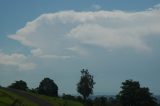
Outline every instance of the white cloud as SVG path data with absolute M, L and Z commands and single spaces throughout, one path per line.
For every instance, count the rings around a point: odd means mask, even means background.
M 31 70 L 35 68 L 35 64 L 33 63 L 27 62 L 27 57 L 22 54 L 16 54 L 18 53 L 10 54 L 6 54 L 1 51 L 0 52 L 0 64 L 12 66 L 16 66 L 17 67 L 21 70 L 21 69 L 24 70 Z
M 115 11 L 105 11 L 85 12 L 65 11 L 54 13 L 44 14 L 39 17 L 31 22 L 28 22 L 24 27 L 20 29 L 14 34 L 9 36 L 9 38 L 16 40 L 22 43 L 22 44 L 33 48 L 32 54 L 40 57 L 49 58 L 67 58 L 73 55 L 79 54 L 83 54 L 87 53 L 87 46 L 94 46 L 103 48 L 107 49 L 126 48 L 131 48 L 134 50 L 146 51 L 150 51 L 151 49 L 144 39 L 147 39 L 148 36 L 160 35 L 160 10 L 156 5 L 156 8 L 154 9 L 137 12 Z
M 94 25 L 95 24 L 91 25 L 83 25 L 76 28 L 72 30 L 69 36 L 72 36 L 77 39 L 82 40 L 80 41 L 86 44 L 90 44 L 97 45 L 101 47 L 108 48 L 130 47 L 132 48 L 145 50 L 149 50 L 149 47 L 144 43 L 140 37 L 135 36 L 131 34 L 133 32 L 129 32 L 129 29 L 125 31 L 122 31 L 125 29 L 117 29 L 117 31 L 114 31 L 114 29 L 109 29 L 102 27 L 98 25 Z M 91 30 L 93 31 L 88 31 Z
M 42 50 L 40 49 L 33 49 L 32 51 L 31 49 L 31 54 L 32 52 L 33 56 L 38 57 L 45 59 L 67 59 L 72 57 L 70 56 L 63 56 L 51 54 L 44 54 Z
M 35 49 L 31 50 L 31 52 L 33 55 L 34 56 L 41 56 L 43 54 L 41 49 Z

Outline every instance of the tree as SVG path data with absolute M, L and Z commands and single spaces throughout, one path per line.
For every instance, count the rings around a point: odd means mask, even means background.
M 84 100 L 86 100 L 87 97 L 91 94 L 93 94 L 93 88 L 95 87 L 93 87 L 95 83 L 93 79 L 93 78 L 92 74 L 91 76 L 87 69 L 85 70 L 86 69 L 82 69 L 81 73 L 81 77 L 79 83 L 77 85 L 77 91 L 82 95 Z
M 28 89 L 27 84 L 25 81 L 21 80 L 20 81 L 16 81 L 16 82 L 11 84 L 9 87 L 10 88 L 22 90 L 26 90 L 25 91 Z
M 48 78 L 44 78 L 40 83 L 40 84 L 38 88 L 38 93 L 41 94 L 47 95 L 50 96 L 58 96 L 58 87 L 52 79 Z
M 121 87 L 122 89 L 117 96 L 117 98 L 123 106 L 156 106 L 156 99 L 151 95 L 153 94 L 149 92 L 149 88 L 142 87 L 141 88 L 139 83 L 138 81 L 128 80 L 124 81 L 126 82 L 122 82 L 122 86 Z

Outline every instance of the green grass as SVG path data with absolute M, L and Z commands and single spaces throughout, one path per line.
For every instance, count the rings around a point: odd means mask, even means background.
M 15 94 L 6 90 L 2 89 L 0 89 L 0 106 L 11 106 L 12 103 L 13 105 L 13 101 L 14 103 L 16 99 L 17 102 L 15 103 L 19 104 L 23 104 L 23 106 L 38 106 L 38 105 L 26 99 L 25 98 Z
M 16 99 L 22 103 L 23 105 L 24 106 L 36 106 L 38 105 L 26 99 L 25 98 L 15 94 L 16 93 L 13 93 L 3 89 L 0 89 L 0 106 L 11 106 Z M 40 98 L 47 101 L 55 106 L 85 106 L 81 103 L 76 101 L 69 100 L 65 100 L 61 98 L 57 97 L 51 97 L 43 95 L 31 93 L 27 93 L 37 97 L 38 98 Z
M 37 97 L 47 101 L 55 106 L 85 106 L 81 103 L 76 101 L 69 100 L 65 100 L 61 98 L 57 97 L 51 97 L 43 95 L 35 94 L 32 93 L 32 95 L 36 96 Z

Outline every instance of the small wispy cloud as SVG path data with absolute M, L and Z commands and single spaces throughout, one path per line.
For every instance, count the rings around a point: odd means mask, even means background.
M 101 8 L 101 6 L 97 4 L 93 4 L 91 7 L 91 9 L 96 10 L 100 10 Z
M 66 49 L 77 53 L 77 54 L 85 56 L 89 54 L 88 53 L 86 49 L 81 47 L 76 46 L 74 47 L 66 48 Z
M 25 55 L 16 53 L 10 54 L 6 54 L 1 51 L 0 52 L 0 64 L 2 64 L 8 66 L 15 66 L 19 68 L 21 70 L 33 70 L 34 69 L 36 65 L 35 64 L 31 62 L 27 62 L 27 57 Z
M 72 57 L 70 56 L 59 55 L 49 54 L 44 54 L 42 50 L 40 49 L 34 49 L 32 50 L 31 51 L 31 52 L 33 56 L 45 59 L 67 59 Z

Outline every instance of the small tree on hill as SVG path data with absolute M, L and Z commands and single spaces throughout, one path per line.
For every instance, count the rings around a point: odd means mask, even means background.
M 156 100 L 152 95 L 152 93 L 150 93 L 148 88 L 142 87 L 144 88 L 141 88 L 139 82 L 137 81 L 129 80 L 124 81 L 126 82 L 122 82 L 122 86 L 121 87 L 122 89 L 117 96 L 117 98 L 123 106 L 156 106 L 156 101 L 154 100 Z
M 77 85 L 77 90 L 83 97 L 85 101 L 87 97 L 91 94 L 93 94 L 93 90 L 95 82 L 94 82 L 92 74 L 91 76 L 87 69 L 85 70 L 84 68 L 81 72 L 81 77 L 79 83 Z
M 40 83 L 39 87 L 38 88 L 38 93 L 50 96 L 58 96 L 58 87 L 52 79 L 48 78 L 44 78 Z
M 27 84 L 25 81 L 19 80 L 21 81 L 16 81 L 16 82 L 11 84 L 9 87 L 10 88 L 22 90 L 26 90 L 25 91 L 28 89 Z

